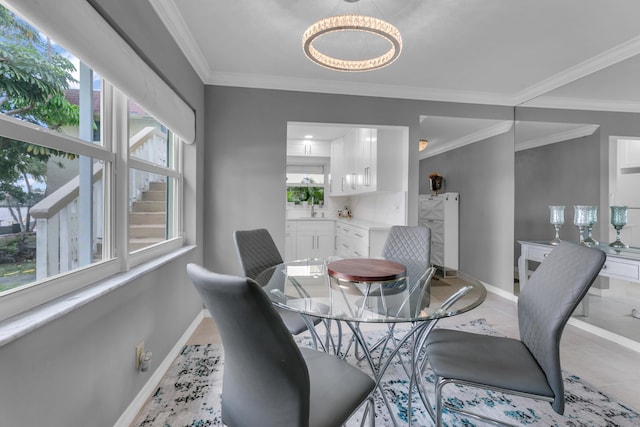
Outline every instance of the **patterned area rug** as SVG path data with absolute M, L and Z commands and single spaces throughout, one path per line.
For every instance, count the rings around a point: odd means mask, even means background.
M 570 373 L 564 372 L 565 382 L 566 410 L 563 416 L 556 414 L 548 403 L 496 393 L 449 385 L 444 390 L 445 398 L 453 405 L 486 415 L 516 425 L 531 426 L 640 426 L 640 414 L 623 404 L 616 402 Z M 185 347 L 168 372 L 137 420 L 135 426 L 189 427 L 222 426 L 220 418 L 220 394 L 222 383 L 223 355 L 220 345 L 191 345 Z M 407 422 L 408 381 L 397 360 L 384 375 L 383 387 L 399 423 Z M 414 393 L 411 413 L 413 425 L 420 426 L 432 425 L 430 417 Z M 477 421 L 447 412 L 442 418 L 446 426 L 480 426 Z M 497 334 L 487 326 L 485 319 L 481 319 L 457 326 L 461 329 L 481 333 Z M 392 425 L 382 399 L 376 396 L 376 426 Z M 428 368 L 425 372 L 427 391 L 432 399 L 434 376 Z M 354 357 L 347 357 L 349 362 L 369 372 L 366 362 L 357 362 Z M 357 412 L 346 425 L 350 427 L 359 425 L 361 414 Z M 367 332 L 368 339 L 375 342 L 382 332 Z M 297 339 L 300 345 L 310 346 L 310 339 L 303 337 Z

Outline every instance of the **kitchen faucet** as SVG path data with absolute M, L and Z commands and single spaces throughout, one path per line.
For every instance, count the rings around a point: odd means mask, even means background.
M 314 207 L 314 198 L 312 195 L 311 200 L 311 216 L 312 218 L 316 216 L 317 214 Z

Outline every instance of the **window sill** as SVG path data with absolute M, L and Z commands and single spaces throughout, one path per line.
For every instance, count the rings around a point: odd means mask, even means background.
M 89 303 L 119 288 L 153 270 L 158 268 L 182 256 L 195 249 L 195 246 L 185 246 L 177 250 L 132 268 L 126 272 L 120 273 L 73 292 L 0 322 L 0 347 L 9 343 L 67 314 L 72 311 Z

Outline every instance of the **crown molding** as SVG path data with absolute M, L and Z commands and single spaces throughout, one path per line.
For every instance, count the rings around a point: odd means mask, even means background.
M 555 75 L 541 81 L 519 92 L 513 97 L 514 105 L 522 104 L 560 87 L 615 64 L 640 54 L 640 36 L 638 36 L 565 70 Z
M 173 0 L 148 0 L 167 29 L 178 45 L 202 81 L 205 81 L 211 74 L 211 70 L 208 63 L 180 13 L 178 8 Z
M 390 85 L 355 82 L 347 82 L 279 76 L 213 71 L 181 15 L 175 0 L 148 0 L 204 84 L 212 85 L 322 93 L 418 100 L 508 106 L 525 105 L 539 107 L 610 111 L 640 112 L 640 103 L 608 101 L 598 101 L 590 100 L 566 98 L 544 98 L 540 100 L 533 100 L 544 94 L 586 76 L 634 56 L 640 54 L 640 36 L 634 38 L 539 82 L 515 94 L 504 94 L 485 92 L 450 90 L 410 86 Z
M 462 137 L 442 144 L 432 149 L 429 146 L 420 156 L 420 160 L 430 157 L 477 142 L 505 133 L 512 129 L 514 122 L 510 120 L 506 121 L 503 121 L 489 127 Z
M 542 96 L 526 103 L 521 106 L 525 107 L 542 108 L 563 109 L 601 111 L 622 112 L 640 113 L 640 102 L 628 101 L 618 101 L 562 97 Z
M 560 142 L 574 139 L 591 135 L 601 126 L 598 125 L 586 125 L 580 127 L 534 139 L 515 144 L 515 152 L 540 147 L 546 145 Z
M 485 92 L 471 92 L 420 87 L 378 84 L 357 82 L 345 82 L 333 80 L 324 80 L 293 77 L 242 73 L 215 72 L 204 82 L 211 85 L 267 89 L 307 92 L 391 98 L 432 101 L 483 104 L 492 105 L 513 106 L 511 96 Z

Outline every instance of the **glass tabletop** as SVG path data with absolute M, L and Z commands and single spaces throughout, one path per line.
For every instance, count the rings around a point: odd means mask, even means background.
M 432 278 L 429 284 L 422 289 L 411 290 L 406 284 L 404 278 L 374 282 L 341 280 L 328 274 L 328 261 L 321 259 L 309 259 L 282 263 L 261 273 L 256 280 L 263 288 L 274 304 L 285 309 L 305 314 L 328 319 L 375 323 L 412 322 L 453 316 L 473 309 L 483 302 L 486 296 L 486 289 L 479 281 L 462 273 L 456 278 Z M 360 262 L 368 263 L 364 257 Z M 356 262 L 360 259 L 354 259 L 349 261 Z

